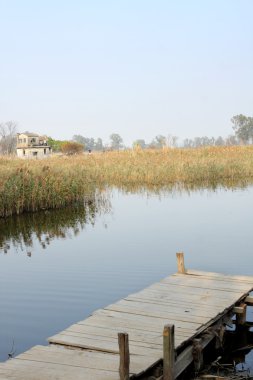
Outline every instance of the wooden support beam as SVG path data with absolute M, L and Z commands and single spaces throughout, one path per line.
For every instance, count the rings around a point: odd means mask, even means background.
M 244 308 L 240 306 L 237 306 L 233 308 L 233 313 L 238 314 L 243 314 L 244 312 Z
M 163 379 L 166 380 L 173 380 L 175 379 L 174 374 L 175 352 L 175 346 L 174 329 L 174 325 L 166 325 L 164 326 L 163 335 Z
M 246 321 L 246 313 L 247 307 L 246 303 L 241 303 L 239 307 L 242 309 L 242 313 L 238 314 L 236 314 L 236 324 L 237 326 L 241 326 L 245 325 Z
M 120 353 L 120 364 L 119 368 L 120 380 L 129 380 L 130 364 L 129 345 L 128 334 L 124 333 L 118 333 L 119 355 Z
M 194 339 L 193 342 L 193 347 L 192 352 L 194 364 L 195 371 L 198 372 L 203 368 L 204 363 L 203 356 L 203 352 L 202 339 Z
M 177 357 L 175 363 L 175 369 L 174 373 L 175 379 L 192 363 L 194 359 L 193 356 L 193 347 L 194 346 L 190 345 L 181 352 Z M 215 325 L 214 325 L 213 329 L 209 330 L 208 334 L 204 333 L 201 337 L 201 345 L 203 350 L 207 347 L 212 340 L 217 337 L 217 333 L 220 329 L 221 321 L 220 321 Z
M 176 252 L 177 259 L 177 263 L 178 273 L 185 274 L 186 272 L 185 266 L 184 263 L 184 253 L 182 252 L 178 252 L 177 254 Z
M 252 306 L 253 306 L 253 296 L 247 296 L 244 301 L 247 305 Z

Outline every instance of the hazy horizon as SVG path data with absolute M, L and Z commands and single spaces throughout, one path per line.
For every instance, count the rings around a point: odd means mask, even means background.
M 20 132 L 29 131 L 48 135 L 58 139 L 71 139 L 74 134 L 95 138 L 100 137 L 107 143 L 110 133 L 119 133 L 127 146 L 137 139 L 142 138 L 149 142 L 158 134 L 166 135 L 172 134 L 181 138 L 200 136 L 225 136 L 232 133 L 231 117 L 240 113 L 252 116 L 253 58 L 253 27 L 252 22 L 253 2 L 249 0 L 197 1 L 182 0 L 175 2 L 162 0 L 152 1 L 87 1 L 75 0 L 71 2 L 58 0 L 41 2 L 9 0 L 0 0 L 0 83 L 1 87 L 0 104 L 0 122 L 11 120 L 18 122 Z

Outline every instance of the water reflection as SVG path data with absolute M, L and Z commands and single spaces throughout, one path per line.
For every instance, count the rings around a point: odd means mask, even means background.
M 136 195 L 129 189 L 128 194 L 115 190 L 109 193 L 96 194 L 95 199 L 90 203 L 69 208 L 19 216 L 0 220 L 0 244 L 2 248 L 0 258 L 0 360 L 5 360 L 12 351 L 18 354 L 37 344 L 46 344 L 46 338 L 89 316 L 93 311 L 112 303 L 151 284 L 176 271 L 175 252 L 181 250 L 186 252 L 186 265 L 191 268 L 215 272 L 252 275 L 253 258 L 252 253 L 252 234 L 253 214 L 250 206 L 253 202 L 253 188 L 241 191 L 214 191 L 205 190 L 190 192 L 184 190 L 168 192 L 158 188 L 157 194 L 144 189 Z M 106 222 L 109 228 L 104 228 Z M 4 248 L 8 254 L 3 254 Z M 32 255 L 32 259 L 25 255 Z
M 77 237 L 87 224 L 94 225 L 97 216 L 103 213 L 108 213 L 112 211 L 111 202 L 111 198 L 118 189 L 118 187 L 95 192 L 93 195 L 89 195 L 83 202 L 76 203 L 62 209 L 58 209 L 46 210 L 33 213 L 26 213 L 6 218 L 0 218 L 0 253 L 7 254 L 9 250 L 14 248 L 18 252 L 26 252 L 28 257 L 32 257 L 32 252 L 35 242 L 39 242 L 40 246 L 45 250 L 50 244 L 50 242 L 56 239 L 63 239 Z M 156 197 L 161 200 L 168 198 L 177 198 L 181 196 L 190 195 L 196 192 L 200 194 L 204 193 L 208 190 L 212 192 L 230 190 L 228 191 L 248 189 L 247 183 L 241 182 L 226 181 L 222 184 L 216 181 L 204 183 L 200 183 L 184 184 L 180 183 L 163 186 L 154 184 L 147 187 L 143 186 L 130 184 L 123 186 L 120 190 L 121 194 L 138 194 L 143 198 Z
M 0 252 L 7 254 L 11 247 L 18 251 L 26 252 L 27 256 L 31 257 L 35 242 L 39 242 L 40 246 L 45 250 L 53 240 L 70 238 L 78 236 L 80 232 L 84 229 L 87 224 L 95 225 L 96 218 L 97 216 L 111 211 L 111 206 L 109 192 L 104 193 L 98 193 L 83 202 L 72 205 L 63 209 L 53 210 L 47 210 L 34 213 L 28 213 L 17 216 L 13 216 L 6 219 L 0 219 Z

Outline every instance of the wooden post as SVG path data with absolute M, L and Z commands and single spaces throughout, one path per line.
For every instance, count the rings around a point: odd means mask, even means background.
M 178 252 L 177 254 L 176 252 L 177 259 L 177 263 L 178 273 L 185 274 L 186 272 L 184 262 L 184 253 L 182 252 Z
M 119 355 L 120 353 L 120 364 L 119 368 L 120 380 L 129 380 L 130 355 L 129 354 L 129 345 L 128 334 L 124 333 L 118 333 Z
M 163 380 L 174 380 L 174 373 L 175 351 L 174 330 L 174 325 L 166 325 L 164 326 L 163 337 Z
M 195 371 L 198 372 L 202 369 L 204 364 L 203 355 L 203 348 L 201 342 L 203 341 L 200 339 L 194 339 L 193 342 L 193 352 L 192 350 L 194 365 Z
M 237 313 L 236 316 L 236 324 L 237 326 L 241 326 L 245 325 L 246 321 L 246 317 L 247 305 L 245 303 L 241 303 L 243 304 L 240 304 L 240 309 L 241 307 L 242 311 L 241 313 Z

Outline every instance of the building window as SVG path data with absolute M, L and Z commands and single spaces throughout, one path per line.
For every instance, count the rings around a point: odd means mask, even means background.
M 23 150 L 23 155 L 25 155 L 25 150 Z
M 46 155 L 46 148 L 44 148 L 44 155 Z

